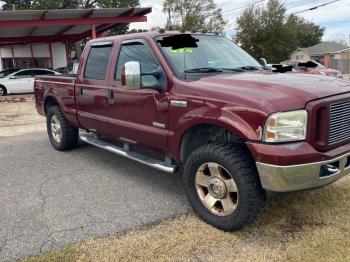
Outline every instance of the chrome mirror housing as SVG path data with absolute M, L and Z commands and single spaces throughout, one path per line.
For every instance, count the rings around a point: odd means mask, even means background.
M 122 74 L 122 85 L 125 89 L 132 90 L 137 90 L 141 89 L 141 67 L 140 62 L 134 61 L 130 61 L 126 63 L 125 63 L 123 67 Z

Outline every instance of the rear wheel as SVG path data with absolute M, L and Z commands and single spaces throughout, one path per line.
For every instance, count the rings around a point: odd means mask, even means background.
M 52 106 L 48 109 L 47 116 L 47 128 L 48 134 L 50 141 L 54 148 L 61 151 L 73 148 L 77 146 L 78 141 L 79 137 L 79 133 L 78 128 L 74 127 L 69 124 L 59 106 Z
M 264 191 L 261 186 L 255 165 L 246 149 L 243 147 L 235 145 L 211 144 L 200 147 L 194 151 L 189 157 L 185 165 L 184 172 L 184 182 L 188 197 L 195 212 L 204 220 L 208 223 L 220 229 L 227 231 L 232 231 L 237 230 L 253 222 L 263 208 L 266 200 L 266 196 Z
M 0 96 L 5 96 L 7 93 L 7 91 L 5 87 L 4 86 L 0 86 Z

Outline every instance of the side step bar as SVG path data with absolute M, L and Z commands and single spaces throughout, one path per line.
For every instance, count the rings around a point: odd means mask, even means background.
M 159 160 L 148 157 L 144 155 L 126 150 L 128 147 L 127 145 L 123 148 L 117 146 L 97 138 L 95 134 L 81 134 L 80 136 L 80 140 L 87 143 L 95 146 L 118 155 L 134 160 L 140 163 L 151 167 L 164 172 L 170 173 L 174 173 L 176 169 L 175 165 L 168 164 Z

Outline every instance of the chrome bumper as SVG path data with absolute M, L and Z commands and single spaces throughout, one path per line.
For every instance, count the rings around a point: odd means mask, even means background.
M 295 191 L 320 187 L 334 182 L 346 175 L 350 173 L 350 152 L 340 157 L 327 161 L 297 165 L 287 166 L 279 166 L 266 164 L 258 162 L 256 163 L 263 189 L 278 192 L 282 192 Z

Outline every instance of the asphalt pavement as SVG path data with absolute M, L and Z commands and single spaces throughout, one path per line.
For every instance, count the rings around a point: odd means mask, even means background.
M 11 261 L 44 252 L 61 248 L 65 245 L 95 237 L 116 234 L 129 229 L 155 223 L 188 212 L 190 208 L 184 194 L 181 177 L 160 172 L 94 147 L 82 144 L 76 149 L 66 152 L 59 152 L 54 150 L 49 143 L 46 133 L 42 131 L 21 136 L 7 137 L 0 137 L 0 261 Z

